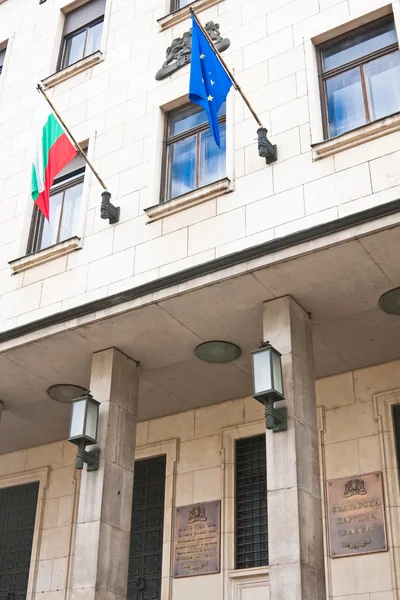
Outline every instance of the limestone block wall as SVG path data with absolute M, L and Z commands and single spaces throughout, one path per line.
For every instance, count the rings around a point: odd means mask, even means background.
M 79 481 L 75 466 L 76 448 L 67 442 L 58 442 L 11 453 L 0 455 L 0 488 L 39 481 L 39 492 L 29 578 L 27 600 L 34 600 L 40 598 L 44 600 L 65 600 L 68 596 L 70 570 L 73 557 L 73 545 L 76 516 L 77 497 L 79 492 Z
M 235 571 L 234 542 L 234 447 L 236 439 L 265 432 L 263 409 L 253 398 L 243 398 L 144 422 L 138 424 L 136 457 L 143 458 L 165 453 L 167 457 L 166 507 L 165 515 L 162 596 L 163 600 L 202 600 L 206 598 L 219 598 L 227 600 L 268 600 L 268 567 Z M 221 570 L 220 574 L 172 579 L 171 575 L 172 569 L 172 540 L 174 508 L 179 506 L 221 499 Z
M 328 597 L 334 600 L 398 600 L 400 593 L 399 529 L 400 519 L 399 507 L 400 503 L 399 472 L 397 466 L 391 409 L 392 404 L 400 403 L 400 360 L 318 380 L 316 384 L 320 432 L 320 452 L 324 492 L 323 496 L 326 502 L 326 480 L 379 471 L 383 472 L 387 533 L 390 550 L 386 552 L 332 559 L 326 558 Z
M 268 568 L 235 570 L 234 555 L 234 449 L 235 439 L 263 433 L 265 426 L 262 407 L 252 398 L 243 398 L 140 423 L 137 429 L 136 459 L 166 454 L 167 469 L 162 578 L 162 600 L 176 600 L 218 598 L 225 600 L 268 600 Z M 386 522 L 389 550 L 385 552 L 333 559 L 329 558 L 326 522 L 325 533 L 327 596 L 330 600 L 400 600 L 400 491 L 391 414 L 392 405 L 400 402 L 400 360 L 319 380 L 316 383 L 319 421 L 321 477 L 323 489 L 324 515 L 326 519 L 326 480 L 377 471 L 383 471 Z M 75 448 L 67 442 L 59 442 L 0 456 L 0 487 L 40 480 L 40 485 L 28 599 L 61 600 L 69 597 L 69 584 L 71 573 L 79 480 L 74 467 Z M 171 577 L 172 567 L 173 516 L 176 506 L 221 499 L 221 574 L 175 579 Z
M 89 154 L 121 210 L 121 221 L 113 227 L 99 217 L 100 187 L 89 171 L 85 178 L 79 229 L 81 249 L 12 277 L 8 262 L 25 254 L 32 209 L 30 194 L 30 171 L 37 82 L 55 73 L 63 26 L 63 12 L 73 4 L 67 0 L 47 0 L 44 4 L 30 0 L 3 0 L 0 4 L 0 49 L 7 41 L 7 52 L 0 83 L 0 326 L 4 330 L 140 284 L 235 251 L 398 198 L 400 191 L 399 167 L 400 134 L 392 122 L 385 136 L 314 161 L 310 144 L 322 141 L 322 126 L 314 45 L 323 39 L 392 11 L 399 30 L 399 0 L 218 0 L 200 15 L 202 21 L 215 20 L 232 43 L 224 55 L 279 150 L 279 161 L 270 167 L 257 156 L 256 126 L 239 95 L 230 93 L 227 110 L 227 169 L 232 191 L 148 224 L 144 209 L 159 203 L 163 131 L 166 111 L 185 100 L 188 90 L 189 66 L 160 83 L 153 78 L 163 63 L 167 47 L 190 26 L 188 19 L 162 31 L 157 20 L 168 14 L 169 0 L 107 0 L 102 46 L 103 61 L 49 89 L 50 96 L 79 141 L 89 140 Z

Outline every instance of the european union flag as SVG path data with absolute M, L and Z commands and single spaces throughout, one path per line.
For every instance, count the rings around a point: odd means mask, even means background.
M 201 106 L 206 110 L 210 126 L 213 133 L 216 144 L 220 148 L 220 134 L 218 120 L 218 110 L 226 99 L 228 93 L 232 85 L 232 82 L 197 23 L 192 15 L 192 40 L 191 63 L 189 94 L 190 101 Z

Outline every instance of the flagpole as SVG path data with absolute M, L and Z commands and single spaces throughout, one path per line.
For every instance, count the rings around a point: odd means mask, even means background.
M 194 7 L 190 7 L 190 12 L 210 45 L 224 69 L 227 74 L 230 78 L 235 88 L 240 94 L 260 128 L 263 128 L 263 125 L 259 118 L 257 114 L 254 110 L 249 101 L 243 92 L 240 86 L 237 82 L 235 78 L 223 59 L 208 33 L 199 20 L 193 8 Z
M 53 104 L 45 92 L 40 84 L 37 84 L 37 89 L 39 93 L 41 93 L 51 108 L 55 115 L 70 137 L 74 144 L 76 149 L 88 165 L 91 170 L 97 179 L 104 190 L 107 191 L 107 188 L 102 179 L 98 173 L 93 166 L 91 162 L 87 157 L 80 145 L 76 140 L 67 126 L 55 108 Z

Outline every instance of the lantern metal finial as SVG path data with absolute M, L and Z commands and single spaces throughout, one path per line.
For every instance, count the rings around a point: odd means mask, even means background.
M 262 341 L 258 349 L 252 352 L 253 371 L 254 383 L 254 398 L 265 406 L 266 428 L 275 432 L 287 430 L 287 407 L 277 408 L 274 407 L 275 402 L 284 399 L 283 382 L 281 358 L 281 354 L 268 342 Z

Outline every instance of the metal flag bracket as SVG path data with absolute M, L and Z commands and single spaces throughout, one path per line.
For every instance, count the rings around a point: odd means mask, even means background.
M 259 156 L 266 159 L 266 163 L 270 164 L 276 161 L 278 157 L 277 150 L 277 145 L 272 144 L 267 137 L 268 131 L 265 127 L 260 127 L 257 132 L 258 136 L 258 146 Z
M 106 190 L 101 193 L 102 198 L 101 203 L 101 219 L 109 219 L 109 224 L 113 224 L 119 222 L 120 208 L 113 205 L 110 201 L 111 197 L 111 193 Z

